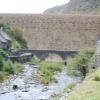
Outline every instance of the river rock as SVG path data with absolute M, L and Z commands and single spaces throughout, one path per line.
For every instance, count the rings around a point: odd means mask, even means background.
M 49 90 L 48 87 L 46 87 L 42 89 L 42 92 L 45 92 Z

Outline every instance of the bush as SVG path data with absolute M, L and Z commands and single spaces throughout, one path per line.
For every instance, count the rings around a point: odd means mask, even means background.
M 64 64 L 61 62 L 41 62 L 43 63 L 39 64 L 39 69 L 41 77 L 41 81 L 43 84 L 47 84 L 51 82 L 54 78 L 53 75 L 54 77 L 55 72 L 60 71 L 61 71 L 62 67 L 63 69 Z
M 12 32 L 13 30 L 13 37 L 23 48 L 27 48 L 27 42 L 26 42 L 24 38 L 23 40 L 22 32 L 21 31 L 17 29 L 13 29 Z
M 97 69 L 93 72 L 88 74 L 85 79 L 79 86 L 75 87 L 74 91 L 66 98 L 69 100 L 100 100 L 100 68 Z
M 0 71 L 0 83 L 1 83 L 6 79 L 7 75 L 5 72 Z
M 27 43 L 23 37 L 22 35 L 22 31 L 19 30 L 10 26 L 9 23 L 0 23 L 0 26 L 4 28 L 4 30 L 11 38 L 15 40 L 15 41 L 13 41 L 12 44 L 15 45 L 15 43 L 16 40 L 17 42 L 17 46 L 18 44 L 19 42 L 19 45 L 23 48 L 27 48 Z M 14 43 L 14 44 L 13 44 L 13 43 Z M 15 47 L 16 47 L 16 46 L 15 46 Z
M 8 61 L 4 63 L 3 71 L 9 73 L 10 74 L 14 74 L 14 70 L 13 67 L 14 67 L 12 61 Z
M 12 61 L 8 61 L 4 63 L 3 71 L 8 73 L 9 74 L 17 74 L 22 71 L 23 68 L 22 65 L 21 65 L 17 63 L 12 63 Z
M 9 51 L 6 51 L 2 49 L 0 49 L 0 56 L 3 58 L 7 57 L 9 55 Z
M 69 72 L 72 71 L 76 72 L 75 71 L 77 72 L 78 70 L 80 74 L 81 72 L 82 76 L 86 76 L 86 74 L 89 70 L 89 68 L 88 64 L 91 60 L 92 57 L 94 53 L 95 52 L 91 49 L 85 49 L 81 51 L 80 51 L 79 55 L 75 56 L 75 58 L 70 59 L 68 62 L 67 69 L 68 67 Z
M 23 69 L 23 66 L 20 64 L 16 62 L 16 63 L 11 62 L 13 61 L 4 61 L 1 56 L 0 61 L 0 82 L 4 82 L 2 81 L 8 76 L 10 75 L 8 74 L 14 74 L 12 75 L 20 73 Z
M 0 56 L 0 71 L 2 71 L 3 67 L 3 58 L 4 57 Z
M 100 77 L 97 75 L 92 79 L 95 81 L 100 81 Z
M 21 48 L 21 45 L 15 40 L 13 40 L 12 43 L 12 48 L 16 48 L 17 49 Z
M 77 85 L 74 83 L 70 83 L 64 90 L 64 92 L 69 92 Z
M 40 59 L 35 56 L 33 56 L 31 60 L 31 64 L 36 64 L 40 62 Z
M 100 81 L 100 69 L 99 68 L 93 71 L 94 72 L 89 72 L 89 73 L 85 79 L 86 81 L 90 80 L 91 81 Z
M 21 64 L 16 62 L 16 63 L 13 64 L 14 68 L 13 66 L 14 72 L 14 74 L 17 74 L 23 71 L 24 68 L 22 64 L 21 66 Z

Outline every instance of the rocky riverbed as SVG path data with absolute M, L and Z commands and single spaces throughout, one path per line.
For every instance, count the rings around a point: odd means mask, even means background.
M 19 76 L 14 76 L 12 77 L 8 80 L 2 84 L 0 86 L 0 100 L 52 100 L 52 96 L 53 97 L 58 94 L 63 92 L 63 91 L 65 87 L 66 86 L 71 83 L 75 82 L 75 83 L 79 81 L 79 79 L 73 78 L 69 76 L 66 74 L 66 70 L 64 70 L 60 73 L 59 73 L 56 75 L 55 76 L 57 80 L 57 82 L 55 83 L 51 83 L 47 86 L 45 86 L 41 84 L 37 80 L 37 69 L 38 65 L 30 65 L 26 64 L 24 65 L 25 67 L 24 72 L 18 75 Z M 18 86 L 18 89 L 14 90 L 13 87 L 14 85 Z

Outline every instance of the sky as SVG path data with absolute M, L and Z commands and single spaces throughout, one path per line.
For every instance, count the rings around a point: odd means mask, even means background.
M 0 0 L 0 13 L 41 13 L 45 10 L 49 8 L 51 8 L 55 6 L 64 4 L 69 2 L 69 0 Z

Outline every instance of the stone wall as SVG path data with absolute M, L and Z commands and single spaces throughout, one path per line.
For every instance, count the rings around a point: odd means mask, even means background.
M 21 14 L 23 15 L 15 14 L 9 14 L 3 15 L 5 14 L 1 14 L 0 17 L 0 21 L 4 21 L 9 23 L 15 27 L 19 28 L 19 29 L 23 30 L 23 35 L 26 40 L 27 40 L 29 48 L 36 50 L 79 50 L 80 48 L 91 47 L 95 47 L 96 41 L 96 40 L 100 38 L 100 15 L 69 15 L 59 16 L 45 15 L 41 15 Z

